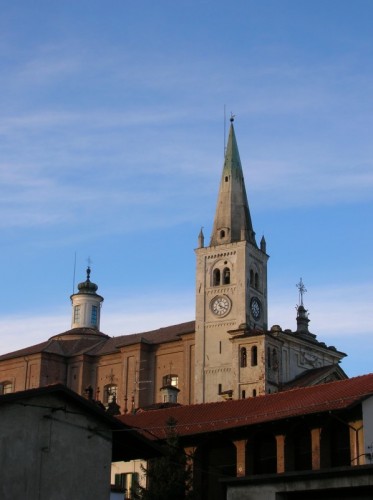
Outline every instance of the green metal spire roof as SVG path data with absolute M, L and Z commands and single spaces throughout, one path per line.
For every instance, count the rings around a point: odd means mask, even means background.
M 241 241 L 248 241 L 256 246 L 255 235 L 252 224 L 246 192 L 242 168 L 236 139 L 233 124 L 233 118 L 231 122 L 222 176 L 220 186 L 214 223 L 210 246 L 214 246 L 229 243 Z

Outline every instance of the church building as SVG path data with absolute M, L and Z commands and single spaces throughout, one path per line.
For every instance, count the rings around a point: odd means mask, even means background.
M 267 263 L 269 258 L 264 237 L 257 243 L 250 212 L 241 162 L 232 118 L 230 127 L 211 238 L 207 247 L 201 230 L 196 251 L 196 314 L 192 321 L 141 333 L 112 337 L 100 331 L 100 319 L 104 298 L 97 293 L 99 287 L 91 281 L 91 270 L 88 266 L 86 279 L 78 285 L 78 291 L 71 296 L 72 309 L 71 330 L 53 335 L 43 343 L 0 356 L 0 394 L 61 383 L 83 396 L 93 394 L 93 398 L 107 406 L 115 399 L 122 414 L 154 405 L 187 404 L 221 401 L 225 399 L 243 399 L 286 390 L 292 387 L 303 387 L 348 378 L 339 365 L 345 354 L 319 340 L 309 330 L 308 313 L 303 304 L 304 285 L 301 280 L 298 286 L 300 295 L 295 332 L 268 324 Z

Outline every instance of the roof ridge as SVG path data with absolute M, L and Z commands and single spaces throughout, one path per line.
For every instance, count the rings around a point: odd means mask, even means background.
M 184 325 L 193 324 L 195 324 L 195 320 L 191 320 L 191 321 L 184 322 L 166 326 L 151 330 L 148 330 L 144 332 L 139 332 L 131 334 L 127 334 L 121 335 L 127 337 L 131 335 L 142 335 L 161 331 L 177 327 Z
M 259 400 L 265 398 L 273 398 L 286 397 L 291 393 L 298 391 L 305 392 L 315 392 L 323 390 L 327 386 L 339 384 L 350 384 L 362 378 L 373 377 L 373 372 L 342 380 L 335 380 L 313 386 L 303 387 L 295 387 L 288 390 L 269 394 L 261 394 L 255 397 L 251 397 L 243 399 L 235 399 L 219 401 L 182 405 L 172 408 L 158 409 L 152 410 L 152 413 L 159 412 L 163 412 L 171 409 L 180 411 L 187 408 L 190 409 L 194 409 L 198 407 L 203 407 L 207 408 L 209 406 L 228 404 L 241 404 L 244 402 Z M 327 401 L 336 401 L 348 398 L 352 396 L 346 396 L 345 398 L 341 397 Z M 367 391 L 359 393 L 361 395 L 373 393 L 373 388 L 372 391 Z
M 214 432 L 223 430 L 255 425 L 263 423 L 319 413 L 335 412 L 353 407 L 361 403 L 368 397 L 373 395 L 373 373 L 337 381 L 310 387 L 298 388 L 288 391 L 237 400 L 215 402 L 190 405 L 141 412 L 137 414 L 127 414 L 116 417 L 123 422 L 135 427 L 141 432 L 152 431 L 155 439 L 164 439 L 167 418 L 171 416 L 177 421 L 176 425 L 180 436 Z

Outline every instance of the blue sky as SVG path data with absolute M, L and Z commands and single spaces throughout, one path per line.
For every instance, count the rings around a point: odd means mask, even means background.
M 209 239 L 222 166 L 224 142 L 224 108 L 236 115 L 235 126 L 257 240 L 264 234 L 269 255 L 269 322 L 294 329 L 298 294 L 295 286 L 301 276 L 308 291 L 303 300 L 310 313 L 310 328 L 321 340 L 349 354 L 342 366 L 350 376 L 372 371 L 370 353 L 373 347 L 373 271 L 372 267 L 373 165 L 373 3 L 369 0 L 306 0 L 164 1 L 16 1 L 3 3 L 0 21 L 0 163 L 1 249 L 0 276 L 2 287 L 0 353 L 40 342 L 70 327 L 70 305 L 76 252 L 76 282 L 84 279 L 88 256 L 92 262 L 92 278 L 105 298 L 100 329 L 110 335 L 131 333 L 194 319 L 195 246 L 201 225 Z

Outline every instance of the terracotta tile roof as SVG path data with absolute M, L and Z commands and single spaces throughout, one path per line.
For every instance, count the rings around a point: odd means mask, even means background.
M 48 349 L 48 352 L 51 352 L 53 344 L 57 344 L 61 354 L 68 357 L 70 356 L 74 356 L 88 352 L 99 345 L 101 345 L 108 340 L 98 340 L 93 343 L 91 339 L 80 338 L 82 339 L 66 340 L 62 342 L 54 339 Z
M 140 342 L 144 342 L 150 344 L 159 344 L 174 341 L 179 341 L 181 335 L 195 332 L 195 321 L 188 322 L 161 328 L 151 331 L 120 336 L 112 338 L 97 348 L 91 351 L 89 354 L 100 355 L 107 354 L 111 352 L 114 352 L 122 347 L 135 344 Z
M 344 409 L 355 405 L 373 393 L 373 373 L 349 379 L 304 388 L 300 388 L 268 395 L 245 399 L 195 405 L 191 405 L 126 415 L 122 415 L 117 418 L 128 425 L 144 430 L 145 436 L 161 439 L 165 437 L 165 422 L 172 416 L 177 422 L 176 428 L 180 436 L 184 436 L 224 430 L 284 419 L 304 415 Z
M 331 376 L 335 375 L 335 380 L 340 380 L 348 378 L 348 377 L 339 365 L 330 365 L 322 367 L 308 370 L 293 380 L 283 385 L 282 390 L 287 390 L 296 388 L 312 386 L 313 385 L 323 383 L 323 380 Z
M 41 353 L 46 353 L 55 354 L 68 357 L 69 356 L 81 354 L 106 341 L 109 337 L 103 334 L 97 334 L 97 332 L 90 329 L 85 329 L 75 329 L 52 337 L 48 340 L 42 343 L 5 354 L 0 357 L 0 361 L 19 357 L 28 356 Z
M 195 329 L 195 321 L 188 322 L 161 328 L 147 332 L 111 337 L 92 329 L 86 328 L 79 328 L 71 330 L 55 335 L 45 342 L 6 354 L 0 356 L 0 361 L 8 359 L 36 354 L 43 352 L 55 354 L 68 357 L 85 353 L 85 354 L 97 356 L 117 352 L 122 347 L 142 342 L 155 345 L 158 344 L 180 340 L 180 335 L 194 333 Z M 81 334 L 81 338 L 76 337 Z
M 8 353 L 0 356 L 0 361 L 12 358 L 18 357 L 35 354 L 42 352 L 48 346 L 49 342 L 50 341 L 46 341 L 39 344 Z

